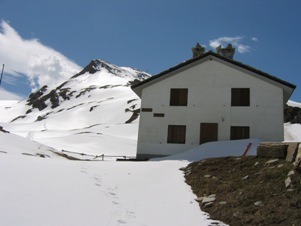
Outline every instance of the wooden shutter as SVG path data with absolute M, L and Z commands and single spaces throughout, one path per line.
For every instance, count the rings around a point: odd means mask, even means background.
M 185 144 L 186 138 L 186 126 L 182 125 L 169 125 L 168 128 L 168 138 L 167 142 L 170 143 L 172 143 Z
M 170 92 L 170 106 L 187 106 L 188 93 L 188 89 L 171 89 Z
M 231 106 L 250 106 L 250 89 L 248 88 L 232 88 L 231 91 Z

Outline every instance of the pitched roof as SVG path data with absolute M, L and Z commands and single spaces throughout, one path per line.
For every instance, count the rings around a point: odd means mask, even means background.
M 199 61 L 208 57 L 212 56 L 221 60 L 227 62 L 231 64 L 247 70 L 251 72 L 255 73 L 267 79 L 275 82 L 292 90 L 291 91 L 287 96 L 287 100 L 291 95 L 293 91 L 296 87 L 297 86 L 293 84 L 283 80 L 250 66 L 242 63 L 222 56 L 218 54 L 211 51 L 209 51 L 204 54 L 194 58 L 188 60 L 175 66 L 164 71 L 145 80 L 131 86 L 132 89 L 139 95 L 141 91 L 140 89 L 142 89 L 147 86 L 160 81 L 166 75 L 176 71 L 195 62 Z

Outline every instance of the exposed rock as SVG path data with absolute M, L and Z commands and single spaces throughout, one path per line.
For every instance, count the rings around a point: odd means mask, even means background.
M 270 166 L 270 165 L 275 163 L 279 161 L 279 159 L 274 159 L 267 161 L 265 164 L 265 166 Z
M 209 203 L 210 202 L 214 202 L 216 199 L 216 194 L 211 194 L 213 195 L 205 196 L 202 200 L 202 204 Z
M 243 177 L 242 180 L 245 180 L 249 178 L 249 175 L 247 175 Z
M 131 112 L 133 113 L 132 116 L 124 123 L 130 123 L 137 119 L 138 118 L 140 113 L 140 109 L 136 109 Z
M 291 176 L 295 174 L 295 171 L 291 170 L 288 174 L 287 176 L 289 176 L 287 177 Z
M 202 202 L 204 198 L 205 197 L 199 197 L 195 199 L 197 202 Z
M 299 123 L 301 123 L 301 108 L 297 107 L 293 107 L 291 106 L 285 105 L 284 110 L 284 122 Z
M 295 161 L 296 156 L 298 149 L 299 143 L 297 142 L 287 142 L 284 144 L 288 144 L 287 152 L 286 161 L 293 162 Z
M 6 131 L 1 125 L 0 127 L 0 131 L 5 133 L 9 133 L 9 131 Z
M 207 202 L 209 203 L 205 203 L 204 206 L 205 207 L 211 207 L 213 204 L 213 202 Z
M 255 206 L 260 207 L 264 206 L 264 205 L 262 201 L 258 201 L 254 203 Z
M 178 169 L 181 171 L 185 171 L 186 169 L 186 167 L 182 167 Z
M 285 181 L 285 187 L 287 188 L 292 186 L 292 181 L 290 177 L 288 177 Z

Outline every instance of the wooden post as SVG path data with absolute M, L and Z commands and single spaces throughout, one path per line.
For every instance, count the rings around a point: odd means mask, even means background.
M 1 75 L 0 80 L 0 86 L 2 82 L 2 80 L 4 70 L 4 66 L 6 65 L 3 64 Z

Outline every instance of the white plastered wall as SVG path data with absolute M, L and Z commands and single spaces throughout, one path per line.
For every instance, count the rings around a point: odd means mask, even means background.
M 218 123 L 218 140 L 230 140 L 230 126 L 250 126 L 250 137 L 255 138 L 259 138 L 265 141 L 283 141 L 283 89 L 255 77 L 259 75 L 248 74 L 242 69 L 233 67 L 215 60 L 208 60 L 200 64 L 196 63 L 179 72 L 143 89 L 141 99 L 141 108 L 151 108 L 153 112 L 141 112 L 138 140 L 138 148 L 137 152 L 138 156 L 142 154 L 159 155 L 169 155 L 178 153 L 199 145 L 200 129 L 200 123 Z M 231 107 L 231 88 L 250 88 L 250 107 Z M 186 144 L 167 144 L 167 131 L 168 125 L 186 125 Z M 170 88 L 188 88 L 188 106 L 169 106 Z M 163 113 L 165 117 L 154 117 L 153 113 Z

